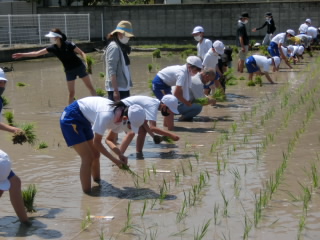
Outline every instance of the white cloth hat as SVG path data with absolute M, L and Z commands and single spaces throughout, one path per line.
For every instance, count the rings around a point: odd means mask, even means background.
M 202 61 L 199 57 L 195 56 L 189 56 L 186 61 L 188 63 L 192 65 L 197 67 L 198 68 L 202 69 Z
M 305 24 L 301 24 L 299 28 L 299 32 L 302 33 L 307 33 L 308 29 L 308 25 L 304 23 Z
M 195 34 L 200 32 L 204 32 L 204 30 L 202 26 L 196 26 L 193 30 L 192 34 Z
M 298 55 L 302 55 L 304 51 L 304 47 L 303 46 L 299 46 L 298 49 L 297 53 Z
M 0 80 L 8 81 L 6 78 L 5 74 L 2 68 L 0 68 Z
M 136 104 L 130 106 L 128 112 L 128 117 L 131 124 L 131 128 L 133 132 L 137 134 L 140 126 L 144 123 L 146 116 L 144 109 L 140 106 Z
M 309 23 L 310 25 L 311 23 L 311 19 L 306 19 L 305 22 Z
M 161 102 L 165 104 L 170 110 L 171 111 L 176 114 L 179 114 L 179 112 L 177 108 L 178 106 L 178 99 L 174 96 L 169 94 L 162 96 Z
M 224 53 L 224 49 L 225 47 L 223 43 L 224 42 L 222 42 L 218 40 L 214 42 L 212 46 L 218 54 L 222 55 Z
M 45 35 L 45 37 L 52 38 L 58 37 L 61 38 L 63 37 L 59 34 L 51 31 L 49 33 Z
M 10 183 L 8 179 L 9 173 L 10 175 L 11 167 L 11 162 L 8 155 L 4 152 L 5 151 L 0 150 L 0 190 L 4 190 L 5 191 L 9 189 L 10 187 Z
M 271 57 L 274 59 L 275 65 L 277 68 L 280 64 L 280 58 L 277 56 L 273 56 L 275 57 Z
M 295 36 L 295 31 L 291 29 L 289 29 L 285 32 L 288 33 L 293 36 Z
M 294 47 L 291 45 L 290 45 L 286 48 L 292 53 L 294 51 Z

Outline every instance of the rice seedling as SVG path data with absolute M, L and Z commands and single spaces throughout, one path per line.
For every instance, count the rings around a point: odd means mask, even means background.
M 246 77 L 242 76 L 238 79 L 241 80 L 245 80 L 245 78 Z
M 101 227 L 99 235 L 99 240 L 105 240 L 105 237 L 103 227 Z
M 312 163 L 311 166 L 311 173 L 313 186 L 314 188 L 318 188 L 319 184 L 319 178 L 316 164 L 314 163 Z
M 26 83 L 22 82 L 17 82 L 16 86 L 21 87 L 23 87 L 27 85 Z
M 249 232 L 251 231 L 252 227 L 252 223 L 248 217 L 249 216 L 245 215 L 245 219 L 244 228 L 243 240 L 247 240 L 249 236 Z
M 157 174 L 156 167 L 153 163 L 152 166 L 152 171 L 154 174 L 155 176 Z
M 150 207 L 151 211 L 153 209 L 158 199 L 156 198 L 152 200 Z
M 34 207 L 34 202 L 37 191 L 35 184 L 30 184 L 27 188 L 27 189 L 22 190 L 22 196 L 24 203 L 25 209 L 26 207 L 27 212 L 36 212 L 36 209 Z
M 100 72 L 99 75 L 100 78 L 105 78 L 105 73 L 104 72 Z
M 13 112 L 9 111 L 6 111 L 4 115 L 8 123 L 8 125 L 13 126 L 15 125 L 14 120 L 14 116 Z
M 178 171 L 176 171 L 174 172 L 175 178 L 175 185 L 177 186 L 180 182 L 180 175 Z
M 169 236 L 176 237 L 180 236 L 182 240 L 183 233 L 184 234 L 187 230 L 188 232 L 189 228 L 184 228 L 186 229 L 183 229 L 177 233 L 172 234 Z
M 202 225 L 201 229 L 198 228 L 197 232 L 196 233 L 195 231 L 194 240 L 200 240 L 204 238 L 208 230 L 211 220 L 210 218 L 209 220 Z
M 162 136 L 162 140 L 166 142 L 166 143 L 173 144 L 174 142 L 174 140 L 167 136 Z
M 256 228 L 262 216 L 262 203 L 261 198 L 262 200 L 261 189 L 260 192 L 259 197 L 258 199 L 255 193 L 255 201 L 254 218 L 254 224 Z
M 161 58 L 161 53 L 160 49 L 157 49 L 153 51 L 152 54 L 153 58 Z
M 186 57 L 195 55 L 196 57 L 197 53 L 195 50 L 191 49 L 189 49 L 182 51 L 180 54 L 181 58 L 186 59 Z
M 239 171 L 238 168 L 231 168 L 233 169 L 229 170 L 229 171 L 232 175 L 233 173 L 234 179 L 241 180 L 241 176 Z
M 254 81 L 252 80 L 251 80 L 247 82 L 247 86 L 255 86 L 256 85 Z
M 262 86 L 262 77 L 260 76 L 256 76 L 255 78 L 255 82 L 253 82 L 257 85 Z
M 219 102 L 224 102 L 226 100 L 226 96 L 222 89 L 218 88 L 216 89 L 215 90 L 212 95 L 212 98 Z
M 214 118 L 213 123 L 212 129 L 216 129 L 216 124 L 217 126 L 218 121 L 219 120 L 215 119 Z M 320 140 L 320 135 L 319 137 L 319 142 Z
M 302 231 L 305 229 L 306 221 L 306 217 L 303 213 L 303 216 L 302 214 L 299 220 L 298 233 L 297 239 L 300 240 L 301 238 Z
M 186 174 L 184 166 L 182 163 L 183 162 L 180 162 L 182 171 L 182 175 L 185 176 L 186 176 Z
M 246 177 L 247 171 L 247 164 L 244 164 L 244 174 Z
M 218 152 L 217 155 L 217 171 L 218 175 L 221 175 L 221 161 L 218 156 Z
M 134 177 L 139 178 L 140 177 L 136 172 L 132 171 L 128 165 L 122 165 L 120 169 L 123 170 L 123 171 L 128 173 Z
M 94 58 L 90 56 L 86 55 L 86 63 L 87 67 L 86 71 L 90 74 L 92 74 L 92 67 L 95 62 Z
M 38 149 L 43 149 L 48 148 L 48 144 L 46 142 L 42 141 L 41 141 L 38 146 Z
M 156 228 L 153 232 L 150 228 L 149 232 L 150 230 L 149 234 L 150 238 L 150 240 L 155 240 L 157 236 L 158 231 L 157 233 L 158 230 Z
M 220 192 L 222 196 L 224 202 L 223 215 L 223 216 L 227 217 L 228 215 L 228 210 L 229 200 L 227 200 L 223 190 L 220 189 Z
M 148 69 L 149 73 L 151 73 L 153 66 L 152 64 L 148 64 L 147 67 L 148 65 Z
M 239 198 L 241 189 L 240 184 L 238 179 L 234 178 L 234 196 L 237 198 Z
M 7 104 L 8 106 L 10 102 L 8 98 L 4 96 L 1 96 L 2 100 L 3 107 L 7 106 Z
M 159 200 L 160 204 L 163 202 L 166 197 L 168 193 L 168 189 L 165 179 L 163 179 L 163 183 L 162 186 L 160 186 Z
M 125 224 L 125 225 L 120 231 L 120 232 L 124 232 L 124 233 L 128 231 L 128 230 L 133 228 L 132 221 L 131 205 L 131 201 L 128 201 L 128 205 L 126 210 L 126 214 L 127 218 Z
M 209 103 L 209 98 L 205 97 L 201 98 L 198 98 L 193 101 L 193 103 L 195 103 L 205 106 L 203 105 L 208 105 Z
M 217 225 L 218 223 L 219 208 L 219 204 L 215 203 L 214 206 L 214 224 Z
M 188 163 L 189 169 L 192 174 L 193 171 L 193 167 L 191 162 L 189 158 L 188 160 Z
M 180 210 L 179 211 L 176 216 L 176 222 L 179 223 L 187 216 L 187 204 L 188 206 L 187 202 L 186 195 L 185 197 Z
M 143 217 L 145 213 L 147 206 L 147 201 L 145 198 L 142 210 L 140 216 Z
M 237 129 L 237 125 L 238 124 L 234 123 L 231 125 L 232 129 L 232 133 L 235 134 Z
M 194 152 L 194 155 L 197 162 L 198 165 L 199 163 L 199 159 L 200 153 L 198 152 Z
M 103 89 L 98 87 L 97 89 L 96 87 L 96 92 L 97 96 L 104 97 L 105 96 L 107 92 Z

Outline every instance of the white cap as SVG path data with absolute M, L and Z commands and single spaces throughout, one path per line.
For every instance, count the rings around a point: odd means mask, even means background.
M 179 112 L 177 108 L 178 106 L 178 99 L 174 96 L 169 94 L 162 96 L 161 102 L 165 104 L 170 110 L 171 111 L 176 114 L 179 114 Z
M 308 29 L 308 25 L 304 23 L 305 24 L 301 24 L 299 28 L 299 32 L 302 33 L 307 33 Z
M 294 50 L 294 47 L 291 45 L 290 44 L 287 48 L 292 54 Z
M 288 33 L 293 36 L 295 36 L 295 31 L 291 29 L 289 29 L 285 32 Z
M 214 42 L 212 46 L 218 54 L 222 55 L 224 52 L 224 47 L 225 47 L 223 43 L 224 42 L 222 42 L 218 40 Z
M 275 57 L 271 57 L 274 59 L 275 65 L 277 68 L 280 64 L 280 58 L 277 56 L 273 56 Z
M 297 52 L 298 55 L 302 55 L 304 51 L 304 47 L 303 46 L 299 46 Z
M 131 128 L 133 132 L 137 134 L 140 126 L 144 123 L 146 116 L 144 109 L 140 106 L 136 104 L 130 106 L 128 110 L 128 117 L 131 124 Z
M 0 80 L 8 81 L 6 78 L 5 74 L 2 68 L 0 68 Z
M 204 30 L 202 26 L 196 26 L 193 30 L 192 34 L 195 34 L 200 32 L 204 32 Z
M 192 65 L 197 67 L 198 68 L 202 69 L 202 61 L 199 57 L 195 56 L 189 56 L 186 60 L 186 62 Z
M 311 23 L 311 19 L 306 19 L 305 22 L 309 23 L 310 25 Z
M 10 187 L 10 183 L 8 179 L 9 173 L 10 175 L 11 167 L 11 162 L 8 155 L 4 152 L 5 151 L 0 150 L 0 190 L 4 190 L 5 191 L 9 189 Z
M 63 37 L 59 34 L 51 31 L 49 33 L 45 35 L 45 37 L 52 38 L 57 37 L 61 38 Z

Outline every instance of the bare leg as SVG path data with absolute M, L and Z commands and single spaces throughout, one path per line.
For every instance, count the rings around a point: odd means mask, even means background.
M 18 176 L 14 176 L 10 178 L 10 182 L 11 186 L 9 190 L 10 200 L 13 207 L 15 211 L 21 222 L 27 222 L 28 220 L 28 218 L 25 209 L 21 191 L 21 181 L 19 177 Z
M 75 93 L 75 80 L 71 80 L 73 81 L 67 81 L 67 84 L 69 93 L 68 100 L 69 104 L 70 104 L 74 101 Z
M 80 175 L 80 179 L 83 191 L 83 192 L 88 193 L 92 192 L 91 191 L 91 175 L 93 162 L 95 149 L 92 148 L 92 142 L 91 144 L 87 142 L 89 141 L 78 144 L 72 146 L 79 155 L 81 159 Z
M 174 114 L 170 114 L 169 116 L 165 117 L 164 118 L 164 126 L 168 128 L 169 131 L 174 130 Z
M 91 171 L 92 179 L 93 177 L 94 181 L 97 181 L 101 179 L 100 172 L 100 152 L 94 148 L 93 141 L 94 140 L 91 140 L 87 142 L 92 146 L 93 152 L 93 157 Z
M 83 78 L 82 79 L 85 85 L 89 90 L 92 96 L 96 96 L 97 95 L 95 90 L 92 84 L 91 80 L 90 75 L 88 75 Z
M 143 126 L 139 128 L 139 130 L 136 143 L 136 152 L 141 153 L 142 153 L 142 151 L 144 144 L 147 132 L 144 128 Z
M 135 135 L 135 133 L 133 132 L 128 132 L 124 138 L 123 139 L 121 144 L 119 148 L 121 152 L 121 153 L 125 154 L 124 153 L 131 142 Z

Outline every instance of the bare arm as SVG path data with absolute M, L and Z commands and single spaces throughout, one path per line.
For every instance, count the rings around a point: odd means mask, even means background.
M 78 54 L 82 57 L 85 62 L 86 62 L 86 55 L 80 48 L 76 47 L 74 50 L 74 52 Z
M 118 155 L 123 155 L 127 148 L 131 142 L 135 135 L 133 132 L 128 132 L 126 136 L 123 139 L 121 144 L 119 148 L 117 146 L 114 142 L 114 140 L 117 135 L 117 134 L 111 131 L 110 131 L 105 141 L 107 145 L 108 145 L 110 149 Z
M 172 133 L 169 131 L 164 130 L 160 128 L 156 127 L 156 122 L 154 121 L 149 121 L 150 123 L 150 128 L 152 132 L 160 135 L 169 137 L 175 141 L 178 141 L 180 138 L 176 134 Z
M 14 59 L 18 59 L 24 57 L 35 57 L 44 55 L 48 53 L 47 49 L 45 47 L 44 49 L 37 51 L 30 52 L 26 53 L 16 53 L 12 55 L 13 60 Z
M 8 125 L 4 123 L 1 123 L 0 121 L 0 130 L 2 130 L 13 133 L 17 132 L 22 131 L 21 129 Z
M 103 136 L 99 134 L 95 133 L 94 135 L 93 144 L 96 149 L 101 153 L 108 158 L 119 167 L 120 167 L 123 165 L 127 165 L 127 158 L 122 155 L 119 150 L 118 153 L 119 159 L 115 158 L 103 145 L 101 141 Z
M 190 107 L 192 104 L 183 97 L 183 91 L 181 86 L 176 86 L 174 93 L 174 96 L 181 102 Z

